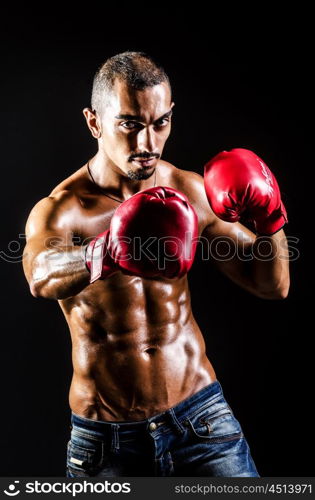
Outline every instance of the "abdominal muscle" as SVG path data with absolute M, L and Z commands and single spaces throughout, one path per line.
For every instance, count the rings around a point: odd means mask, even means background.
M 201 333 L 192 314 L 187 279 L 177 280 L 175 284 L 119 275 L 113 276 L 110 283 L 95 283 L 77 296 L 60 302 L 69 325 L 72 339 L 72 357 L 74 370 L 69 395 L 70 408 L 76 414 L 89 419 L 112 421 L 139 421 L 164 411 L 188 397 L 212 382 L 216 379 L 215 372 L 205 353 L 205 344 Z

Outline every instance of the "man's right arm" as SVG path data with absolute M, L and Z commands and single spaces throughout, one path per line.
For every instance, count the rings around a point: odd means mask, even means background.
M 71 195 L 65 191 L 43 199 L 34 207 L 29 216 L 26 226 L 26 244 L 23 255 L 23 266 L 25 275 L 30 287 L 30 291 L 34 297 L 44 297 L 59 300 L 78 294 L 83 289 L 90 284 L 90 274 L 86 267 L 84 255 L 85 247 L 73 245 L 73 233 L 65 217 L 65 206 Z
M 75 295 L 91 283 L 99 279 L 104 279 L 119 271 L 128 274 L 149 278 L 155 277 L 178 278 L 186 274 L 192 265 L 196 249 L 196 243 L 198 232 L 198 217 L 185 195 L 174 189 L 167 187 L 156 187 L 141 191 L 123 202 L 116 210 L 108 229 L 96 236 L 87 246 L 73 246 L 73 229 L 69 224 L 69 212 L 73 213 L 75 202 L 72 194 L 66 191 L 44 199 L 37 204 L 32 211 L 27 222 L 26 231 L 27 244 L 24 251 L 23 262 L 25 274 L 30 286 L 31 293 L 36 297 L 40 296 L 59 300 Z M 136 237 L 148 240 L 148 235 L 162 241 L 166 247 L 161 250 L 166 259 L 160 267 L 160 255 L 148 255 L 144 252 L 136 258 L 133 246 Z M 170 232 L 181 244 L 177 245 L 169 238 Z

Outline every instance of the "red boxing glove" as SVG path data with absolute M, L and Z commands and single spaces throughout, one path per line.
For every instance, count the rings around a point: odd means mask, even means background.
M 272 235 L 281 229 L 287 221 L 287 213 L 281 199 L 278 183 L 267 165 L 252 151 L 240 148 L 224 151 L 217 155 L 204 166 L 204 180 L 207 197 L 211 207 L 218 217 L 229 222 L 236 222 L 244 212 L 253 220 L 258 234 L 265 235 Z
M 195 211 L 184 194 L 172 188 L 159 186 L 138 192 L 119 206 L 111 219 L 110 229 L 102 233 L 89 244 L 86 251 L 86 263 L 91 272 L 91 282 L 104 278 L 120 270 L 128 274 L 138 275 L 146 278 L 160 276 L 170 278 L 181 277 L 189 271 L 194 259 L 198 238 L 198 219 Z

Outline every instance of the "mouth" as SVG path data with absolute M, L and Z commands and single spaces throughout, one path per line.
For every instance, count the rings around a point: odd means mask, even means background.
M 154 166 L 152 165 L 156 162 L 157 158 L 153 157 L 152 158 L 144 159 L 133 160 L 132 163 L 133 163 L 139 166 L 148 168 L 149 167 Z

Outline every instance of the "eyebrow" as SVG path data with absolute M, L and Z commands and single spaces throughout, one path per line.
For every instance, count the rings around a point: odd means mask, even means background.
M 139 115 L 124 114 L 120 114 L 114 117 L 117 119 L 132 120 L 142 121 L 143 119 L 144 118 Z M 156 120 L 154 121 L 156 122 L 164 118 L 167 118 L 171 116 L 173 112 L 172 109 L 166 113 Z

